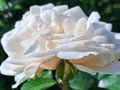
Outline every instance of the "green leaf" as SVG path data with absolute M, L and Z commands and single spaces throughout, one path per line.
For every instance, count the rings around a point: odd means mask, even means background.
M 111 75 L 109 74 L 103 74 L 99 73 L 98 75 L 97 73 L 97 79 L 100 80 L 109 76 Z
M 120 75 L 110 75 L 106 77 L 101 79 L 99 83 L 99 87 L 106 88 L 110 90 L 120 90 Z
M 51 80 L 53 76 L 51 71 L 45 71 L 41 72 L 41 77 L 44 78 L 51 78 Z
M 39 90 L 47 88 L 52 86 L 57 83 L 52 79 L 52 72 L 50 71 L 44 71 L 41 73 L 41 77 L 36 77 L 35 79 L 31 79 L 24 84 L 21 89 L 22 90 Z
M 59 81 L 62 81 L 63 85 L 63 88 L 66 90 L 70 90 L 69 85 L 69 80 L 71 80 L 74 76 L 76 72 L 76 68 L 68 61 L 66 60 L 62 60 L 61 64 L 59 65 L 56 71 L 56 76 Z
M 53 80 L 48 78 L 38 78 L 33 80 L 32 78 L 31 80 L 26 82 L 22 87 L 21 90 L 42 90 L 42 89 L 50 87 L 54 85 L 55 84 L 57 83 Z
M 87 73 L 79 71 L 77 71 L 77 72 L 72 80 L 69 81 L 69 84 L 72 89 L 79 90 L 88 90 L 95 82 L 93 76 Z
M 5 9 L 7 6 L 6 2 L 4 1 L 6 0 L 0 0 L 0 9 L 1 11 Z

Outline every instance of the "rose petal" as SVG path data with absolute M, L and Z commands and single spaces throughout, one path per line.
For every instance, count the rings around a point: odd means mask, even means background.
M 33 40 L 26 49 L 25 48 L 24 54 L 27 54 L 32 52 L 36 52 L 40 50 L 40 44 L 37 40 Z
M 97 73 L 95 71 L 82 65 L 75 65 L 76 68 L 81 71 L 86 72 L 92 75 L 95 75 Z
M 116 47 L 114 51 L 115 51 L 117 59 L 118 58 L 120 58 L 120 34 L 119 33 L 115 33 L 115 40 L 116 38 L 115 43 Z
M 23 72 L 26 76 L 28 78 L 33 78 L 35 74 L 35 73 L 37 70 L 40 64 L 40 62 L 37 62 L 29 64 L 27 67 L 26 66 Z
M 42 6 L 41 5 L 40 13 L 43 13 L 41 12 L 49 9 L 51 9 L 55 6 L 53 5 L 55 4 L 49 3 L 47 4 L 46 4 Z
M 73 35 L 74 34 L 74 30 L 76 22 L 73 18 L 69 18 L 65 20 L 64 19 L 63 25 L 64 31 L 66 35 Z
M 59 12 L 54 11 L 52 14 L 51 21 L 52 21 L 50 27 L 54 30 L 52 31 L 56 34 L 60 34 L 64 32 L 63 29 L 63 25 L 62 24 L 65 19 L 69 17 L 68 16 L 61 14 L 57 13 Z
M 17 74 L 21 72 L 23 71 L 21 70 L 23 70 L 25 66 L 23 65 L 12 64 L 12 63 L 6 61 L 10 59 L 9 58 L 7 59 L 1 64 L 0 71 L 2 74 L 8 75 L 12 76 Z
M 21 73 L 15 76 L 15 78 L 16 84 L 12 85 L 12 88 L 16 88 L 22 83 L 26 80 L 27 80 L 27 79 L 24 73 Z
M 1 40 L 2 45 L 5 51 L 8 55 L 12 57 L 15 56 L 21 57 L 21 53 L 23 49 L 20 45 L 19 42 L 21 41 L 21 37 L 17 34 L 19 33 L 14 31 L 14 34 L 13 31 L 11 31 L 5 34 L 4 35 Z M 15 54 L 18 53 L 20 54 Z
M 87 21 L 86 18 L 80 18 L 77 22 L 75 27 L 74 34 L 80 34 L 78 33 L 85 34 L 87 30 L 87 26 L 85 25 L 87 25 Z
M 68 43 L 69 42 L 71 38 L 62 38 L 64 39 L 54 40 L 53 41 L 54 43 L 63 44 L 64 43 Z
M 109 42 L 107 38 L 105 36 L 99 35 L 101 36 L 95 36 L 91 39 L 93 40 L 97 43 L 99 44 L 108 43 Z
M 110 63 L 103 67 L 88 67 L 100 73 L 107 74 L 120 74 L 120 68 L 119 70 L 120 66 L 120 62 L 118 60 L 114 60 L 114 61 Z
M 82 58 L 81 60 L 85 60 L 87 62 L 81 63 L 86 66 L 88 65 L 89 67 L 89 65 L 92 66 L 102 67 L 109 63 L 109 61 L 104 54 L 100 53 L 97 55 L 90 55 L 87 57 Z
M 22 17 L 22 20 L 26 19 L 28 16 L 29 18 L 30 12 L 28 11 L 24 13 Z
M 120 33 L 114 33 L 115 35 L 115 39 L 120 39 Z
M 90 24 L 91 24 L 99 20 L 100 18 L 100 17 L 99 13 L 94 11 L 95 12 L 92 12 L 88 18 L 87 23 L 87 30 L 89 28 Z
M 115 34 L 115 39 L 116 37 L 115 44 L 116 46 L 115 53 L 120 53 L 120 34 Z
M 43 22 L 49 25 L 51 23 L 51 19 L 52 11 L 50 10 L 47 10 L 43 11 L 41 14 L 40 12 L 40 17 Z
M 108 31 L 104 28 L 102 28 L 100 29 L 95 31 L 94 34 L 96 36 L 102 36 L 100 35 L 105 36 L 109 43 L 114 43 L 115 40 L 114 35 L 113 33 Z
M 29 27 L 31 31 L 37 30 L 37 26 L 40 25 L 38 23 L 42 22 L 38 19 L 40 18 L 38 17 L 31 16 L 30 18 L 29 16 L 29 21 L 27 21 L 27 23 L 28 27 Z M 27 25 L 25 23 L 24 25 Z M 24 26 L 25 27 L 27 26 Z
M 16 88 L 18 86 L 22 83 L 29 78 L 33 78 L 35 74 L 35 73 L 37 70 L 40 63 L 33 63 L 29 65 L 24 69 L 25 70 L 21 73 L 16 75 L 15 78 L 16 84 L 12 85 L 12 88 Z
M 47 59 L 49 60 L 46 60 L 40 64 L 39 68 L 44 69 L 51 70 L 55 70 L 60 63 L 61 59 L 55 56 L 54 56 L 50 58 Z M 54 65 L 53 63 L 54 61 Z
M 64 11 L 68 10 L 68 5 L 59 5 L 61 6 L 56 6 L 52 8 L 54 10 L 60 13 L 64 12 Z
M 27 39 L 32 37 L 30 36 L 32 33 L 30 28 L 26 26 L 27 27 L 21 28 L 23 29 L 19 31 L 19 37 L 20 35 L 22 39 Z
M 67 51 L 69 52 L 65 51 L 67 52 L 58 52 L 57 56 L 60 58 L 69 60 L 74 59 L 80 59 L 86 56 L 89 56 L 90 54 L 97 55 L 99 53 L 95 52 L 90 51 L 92 52 L 83 52 L 77 51 L 79 52 L 75 51 Z
M 40 13 L 40 11 L 44 11 L 44 10 L 52 8 L 54 5 L 51 3 L 41 6 L 35 5 L 30 7 L 30 13 L 33 15 L 39 15 Z
M 30 8 L 30 13 L 33 15 L 39 15 L 40 13 L 40 6 L 36 5 L 32 6 Z
M 91 71 L 88 71 L 88 70 L 92 70 L 92 71 L 99 72 L 99 73 L 103 73 L 103 74 L 120 74 L 120 69 L 119 69 L 120 68 L 120 62 L 116 60 L 106 65 L 106 66 L 103 67 L 93 67 L 93 66 L 82 66 L 85 67 L 85 69 L 82 69 L 81 67 L 78 67 L 79 65 L 77 67 L 78 69 L 85 71 L 85 72 L 88 72 L 88 73 L 92 74 Z M 86 69 L 86 68 L 88 68 Z M 89 69 L 87 70 L 87 69 Z
M 86 17 L 86 15 L 85 14 L 79 6 L 75 6 L 77 7 L 74 7 L 68 10 L 63 13 L 64 14 L 71 16 L 77 20 L 81 18 L 82 17 Z
M 45 56 L 51 54 L 55 54 L 56 52 L 56 50 L 52 49 L 48 50 L 39 52 L 30 53 L 25 55 L 27 57 L 40 57 Z
M 4 61 L 7 63 L 18 65 L 24 65 L 25 66 L 31 63 L 36 62 L 41 60 L 41 58 L 34 58 L 36 57 L 32 58 L 13 58 L 9 57 Z
M 92 46 L 90 45 L 95 45 L 95 43 L 90 40 L 86 40 L 84 41 L 72 42 L 64 44 L 62 44 L 58 45 L 54 48 L 59 51 L 64 51 L 69 50 L 67 51 L 72 50 L 80 50 L 84 51 L 97 50 L 98 49 L 99 51 L 99 48 L 97 47 L 90 47 Z M 90 46 L 88 46 L 89 44 Z M 88 45 L 87 46 L 87 44 L 88 44 Z
M 103 22 L 101 21 L 97 21 L 99 22 L 94 22 L 93 25 L 95 30 L 102 28 L 104 28 L 109 31 L 113 30 L 112 29 L 112 24 Z

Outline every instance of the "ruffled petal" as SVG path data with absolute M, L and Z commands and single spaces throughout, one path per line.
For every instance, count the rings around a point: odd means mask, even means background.
M 51 22 L 51 20 L 52 10 L 47 10 L 43 11 L 41 14 L 40 12 L 40 17 L 43 22 L 49 25 Z
M 17 88 L 17 86 L 18 86 L 26 80 L 30 78 L 33 78 L 34 77 L 36 72 L 38 68 L 40 63 L 33 63 L 29 65 L 24 69 L 25 70 L 21 73 L 16 75 L 15 78 L 16 84 L 12 85 L 12 88 Z
M 23 29 L 19 31 L 19 35 L 21 39 L 26 39 L 31 38 L 32 31 L 31 30 L 27 25 L 26 27 L 22 28 Z
M 76 22 L 77 21 L 72 18 L 69 18 L 67 19 L 63 22 L 63 26 L 65 34 L 68 35 L 73 35 L 74 34 L 74 30 Z
M 41 6 L 35 5 L 30 7 L 30 13 L 33 15 L 38 15 L 42 12 L 39 11 L 44 11 L 44 10 L 52 8 L 54 5 L 51 3 Z
M 23 65 L 18 65 L 20 64 L 16 65 L 18 64 L 14 64 L 7 61 L 11 58 L 9 58 L 7 59 L 2 63 L 0 68 L 0 72 L 5 75 L 9 75 L 12 76 L 17 74 L 21 72 L 23 71 L 21 70 L 23 70 L 25 66 Z
M 63 26 L 64 25 L 62 25 L 65 19 L 69 17 L 68 16 L 61 14 L 57 13 L 59 12 L 53 11 L 52 15 L 51 20 L 52 21 L 50 27 L 54 30 L 52 31 L 56 34 L 59 34 L 64 33 Z
M 120 39 L 120 33 L 115 33 L 115 39 Z
M 120 74 L 120 68 L 119 70 L 120 66 L 120 62 L 118 60 L 114 60 L 114 61 L 102 67 L 100 67 L 88 66 L 82 65 L 82 66 L 82 67 L 81 67 L 81 64 L 79 68 L 79 65 L 76 66 L 77 68 L 81 70 L 89 73 L 92 74 L 93 71 L 94 72 L 96 72 L 106 74 Z M 83 67 L 82 69 L 83 66 L 84 67 L 84 69 Z M 91 73 L 91 69 L 92 71 Z
M 120 58 L 120 33 L 115 33 L 115 43 L 116 47 L 114 51 L 115 51 L 117 59 L 118 58 Z
M 24 54 L 27 54 L 32 52 L 36 52 L 41 50 L 41 47 L 39 46 L 41 46 L 39 42 L 37 40 L 33 40 L 30 44 L 28 43 L 29 46 L 25 49 Z
M 40 57 L 45 56 L 50 54 L 54 54 L 55 55 L 56 54 L 56 50 L 52 49 L 48 50 L 39 52 L 35 52 L 24 55 L 27 57 Z
M 30 13 L 33 15 L 39 15 L 40 13 L 40 6 L 36 5 L 32 6 L 30 8 Z
M 109 44 L 110 43 L 114 43 L 115 40 L 114 35 L 113 33 L 108 31 L 104 28 L 100 28 L 100 29 L 95 31 L 94 34 L 96 36 L 102 36 L 106 37 L 106 38 Z
M 21 41 L 21 37 L 19 37 L 18 32 L 14 32 L 13 34 L 13 31 L 11 31 L 5 34 L 4 35 L 1 40 L 2 45 L 5 51 L 8 55 L 9 56 L 14 57 L 12 56 L 16 56 L 21 57 L 21 53 L 23 50 L 24 49 L 20 46 L 19 42 Z M 15 54 L 18 53 L 20 54 Z
M 40 64 L 40 62 L 35 62 L 30 64 L 26 67 L 25 68 L 23 72 L 26 76 L 28 78 L 33 78 L 35 74 L 35 73 L 37 70 Z
M 109 63 L 106 65 L 102 67 L 94 67 L 90 66 L 88 67 L 96 71 L 97 72 L 105 74 L 120 74 L 120 68 L 119 70 L 120 66 L 120 61 L 116 60 L 112 61 L 114 62 Z
M 83 63 L 86 67 L 88 65 L 93 66 L 102 67 L 109 63 L 109 62 L 103 54 L 97 54 L 99 55 L 94 56 L 96 55 L 90 55 L 87 57 L 83 58 L 83 61 L 85 59 L 89 61 Z
M 92 75 L 96 75 L 96 71 L 93 70 L 82 65 L 74 65 L 77 69 L 81 71 L 86 72 Z
M 81 18 L 82 17 L 86 17 L 86 15 L 85 14 L 79 6 L 75 6 L 77 7 L 74 7 L 68 10 L 63 13 L 64 14 L 71 16 L 77 20 Z
M 19 73 L 21 74 L 17 74 L 15 77 L 15 80 L 16 82 L 13 86 L 12 84 L 12 88 L 16 88 L 22 83 L 26 80 L 27 80 L 27 79 L 24 73 Z
M 42 4 L 40 11 L 40 13 L 43 13 L 41 12 L 49 9 L 51 9 L 55 6 L 53 5 L 55 4 L 50 3 L 43 5 Z
M 67 51 L 72 50 L 80 50 L 84 51 L 91 50 L 96 50 L 96 51 L 100 49 L 99 47 L 92 47 L 92 45 L 96 45 L 97 44 L 93 42 L 95 41 L 89 40 L 85 40 L 83 41 L 79 41 L 75 42 L 77 41 L 64 44 L 58 45 L 54 48 L 59 51 L 60 51 L 64 50 L 63 51 L 69 50 Z M 89 46 L 88 47 L 88 45 L 89 45 Z
M 65 52 L 58 52 L 57 56 L 60 58 L 69 60 L 74 59 L 80 59 L 86 56 L 89 56 L 90 54 L 97 55 L 99 53 L 95 52 L 90 51 L 92 52 L 83 52 L 77 51 L 79 52 L 75 51 L 77 52 L 73 51 L 67 51 Z
M 104 28 L 109 31 L 113 30 L 112 29 L 112 24 L 100 21 L 96 22 L 94 22 L 93 25 L 94 29 L 97 30 L 103 28 Z
M 49 70 L 55 70 L 58 66 L 60 63 L 61 59 L 55 56 L 54 56 L 50 58 L 49 58 L 40 64 L 39 68 Z M 53 63 L 54 61 L 54 65 Z
M 54 10 L 58 12 L 59 13 L 66 12 L 64 11 L 68 10 L 68 5 L 59 5 L 61 6 L 56 6 L 52 8 Z
M 94 11 L 95 12 L 92 12 L 88 18 L 87 23 L 87 30 L 91 24 L 99 20 L 100 18 L 100 17 L 99 13 Z
M 75 27 L 74 34 L 85 34 L 87 30 L 87 22 L 86 18 L 80 18 L 77 22 Z

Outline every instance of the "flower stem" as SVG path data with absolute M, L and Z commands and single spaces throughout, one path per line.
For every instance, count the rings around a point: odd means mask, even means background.
M 70 88 L 68 82 L 64 83 L 63 82 L 62 89 L 63 90 L 70 90 Z

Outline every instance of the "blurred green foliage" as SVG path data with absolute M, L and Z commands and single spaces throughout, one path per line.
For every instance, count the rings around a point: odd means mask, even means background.
M 85 13 L 89 16 L 92 11 L 97 11 L 99 12 L 101 16 L 101 20 L 108 22 L 113 24 L 113 29 L 111 29 L 115 32 L 120 32 L 120 0 L 0 0 L 0 39 L 4 33 L 12 29 L 13 28 L 16 21 L 21 19 L 23 13 L 28 10 L 31 5 L 40 5 L 48 3 L 54 3 L 55 5 L 68 4 L 69 7 L 72 7 L 77 5 L 81 6 L 81 7 Z M 13 77 L 8 77 L 0 75 L 0 90 L 11 90 L 11 86 L 14 82 Z M 0 63 L 7 58 L 7 57 L 0 44 Z M 20 88 L 16 89 L 14 90 L 20 90 Z

